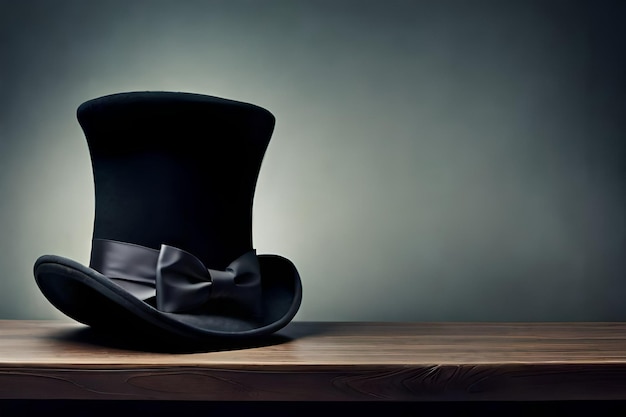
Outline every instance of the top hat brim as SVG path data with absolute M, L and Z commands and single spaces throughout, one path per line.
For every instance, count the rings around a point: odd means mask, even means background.
M 262 314 L 258 317 L 247 317 L 228 314 L 222 310 L 196 312 L 192 314 L 163 312 L 138 298 L 106 276 L 71 259 L 55 255 L 44 255 L 38 258 L 34 266 L 34 274 L 36 282 L 44 296 L 59 310 L 72 319 L 92 327 L 116 333 L 135 334 L 139 332 L 156 336 L 194 341 L 207 340 L 214 338 L 245 338 L 270 334 L 282 328 L 292 320 L 300 306 L 302 294 L 300 277 L 294 265 L 287 259 L 277 255 L 263 255 L 258 255 L 262 279 Z

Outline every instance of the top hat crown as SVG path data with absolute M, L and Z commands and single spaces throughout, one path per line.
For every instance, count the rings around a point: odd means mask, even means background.
M 187 93 L 148 92 L 107 96 L 83 103 L 77 110 L 78 120 L 86 136 L 93 167 L 96 199 L 95 204 L 94 237 L 135 243 L 156 249 L 163 243 L 171 244 L 194 254 L 207 265 L 221 269 L 238 256 L 252 248 L 252 209 L 255 186 L 262 160 L 274 127 L 274 117 L 269 111 L 250 104 Z

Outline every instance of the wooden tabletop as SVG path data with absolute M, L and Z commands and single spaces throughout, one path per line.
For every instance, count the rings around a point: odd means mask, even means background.
M 347 322 L 293 322 L 270 338 L 243 343 L 204 347 L 182 347 L 163 349 L 105 337 L 80 324 L 56 321 L 22 321 L 0 320 L 0 399 L 176 400 L 227 401 L 531 401 L 554 400 L 626 400 L 626 323 L 397 323 Z

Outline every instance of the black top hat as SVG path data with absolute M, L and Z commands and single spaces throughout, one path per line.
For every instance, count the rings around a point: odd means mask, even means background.
M 204 95 L 178 92 L 129 92 L 105 96 L 88 101 L 78 107 L 77 116 L 86 138 L 92 162 L 95 190 L 95 218 L 89 267 L 61 256 L 43 255 L 34 264 L 34 275 L 40 290 L 53 305 L 69 317 L 93 327 L 126 334 L 138 331 L 192 339 L 246 337 L 273 333 L 291 321 L 300 307 L 302 290 L 298 269 L 287 259 L 278 255 L 256 254 L 252 242 L 252 203 L 259 170 L 274 128 L 275 118 L 269 111 L 251 104 Z

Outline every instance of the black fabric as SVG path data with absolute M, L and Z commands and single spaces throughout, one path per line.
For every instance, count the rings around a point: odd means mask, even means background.
M 106 276 L 138 299 L 150 304 L 164 312 L 189 312 L 195 310 L 203 310 L 212 305 L 229 304 L 242 316 L 262 316 L 262 293 L 260 267 L 255 251 L 250 251 L 233 260 L 224 271 L 208 269 L 192 254 L 168 245 L 162 245 L 159 251 L 134 244 L 100 239 L 93 239 L 90 267 Z
M 41 255 L 34 264 L 35 280 L 43 294 L 56 308 L 77 321 L 124 339 L 135 333 L 161 344 L 170 339 L 214 342 L 215 338 L 242 339 L 274 333 L 292 320 L 301 305 L 302 289 L 299 273 L 291 261 L 278 255 L 256 254 L 252 244 L 252 208 L 257 178 L 275 123 L 274 115 L 255 105 L 200 94 L 169 92 L 127 92 L 93 99 L 78 106 L 77 117 L 87 140 L 92 163 L 95 192 L 95 212 L 92 242 L 114 241 L 143 248 L 138 257 L 146 262 L 135 263 L 135 251 L 122 251 L 125 279 L 108 275 L 111 265 L 94 246 L 89 267 L 58 255 Z M 154 294 L 139 288 L 155 262 L 154 251 L 168 248 L 157 256 L 157 285 L 162 287 Z M 240 280 L 244 287 L 254 281 L 253 291 L 234 290 Z M 184 299 L 176 299 L 180 289 L 184 288 Z M 159 293 L 167 295 L 159 307 Z
M 270 112 L 254 105 L 213 97 L 187 93 L 159 92 L 136 92 L 116 94 L 88 101 L 78 108 L 77 116 L 88 143 L 93 168 L 96 198 L 96 207 L 93 238 L 130 242 L 157 249 L 164 243 L 191 252 L 210 268 L 222 269 L 238 256 L 252 249 L 252 206 L 256 182 L 263 157 L 276 121 Z
M 227 303 L 210 303 L 204 309 L 186 314 L 161 312 L 150 303 L 142 301 L 116 282 L 94 270 L 71 259 L 55 255 L 43 255 L 38 258 L 34 266 L 35 279 L 42 292 L 56 308 L 77 321 L 124 338 L 132 334 L 153 334 L 148 338 L 163 343 L 164 337 L 172 336 L 198 340 L 216 337 L 245 338 L 273 333 L 288 324 L 296 313 L 301 303 L 302 289 L 299 274 L 292 262 L 278 255 L 260 254 L 258 258 L 262 280 L 262 317 L 242 317 L 239 309 Z

